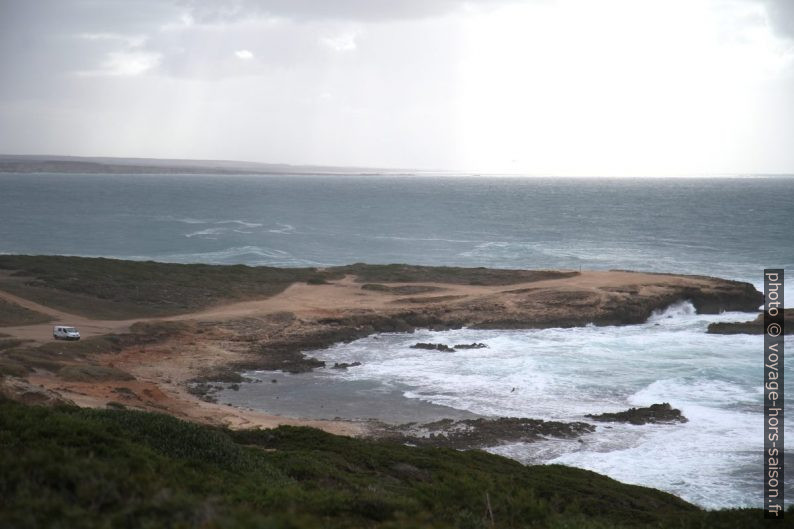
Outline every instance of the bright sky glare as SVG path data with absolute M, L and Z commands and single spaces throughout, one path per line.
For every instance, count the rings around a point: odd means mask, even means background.
M 0 152 L 8 154 L 55 154 L 247 160 L 280 163 L 409 168 L 552 175 L 659 175 L 794 172 L 794 3 L 789 0 L 339 0 L 263 0 L 173 1 L 0 0 L 0 61 L 5 77 L 0 86 Z

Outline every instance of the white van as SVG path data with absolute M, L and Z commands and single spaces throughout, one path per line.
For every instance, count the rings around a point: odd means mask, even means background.
M 53 338 L 57 340 L 59 339 L 68 340 L 80 340 L 80 333 L 75 327 L 67 326 L 56 325 L 53 329 Z

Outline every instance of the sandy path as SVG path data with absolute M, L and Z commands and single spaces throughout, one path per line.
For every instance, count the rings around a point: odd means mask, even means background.
M 0 299 L 14 303 L 23 307 L 52 317 L 53 321 L 47 323 L 18 326 L 0 327 L 0 332 L 17 338 L 39 342 L 52 341 L 52 331 L 55 324 L 71 325 L 79 328 L 82 337 L 88 337 L 112 333 L 119 333 L 129 331 L 129 326 L 139 320 L 97 320 L 65 312 L 37 303 L 2 290 L 0 290 Z
M 83 338 L 111 333 L 126 333 L 132 324 L 139 321 L 217 321 L 259 316 L 281 312 L 291 312 L 299 316 L 330 316 L 342 309 L 372 310 L 387 311 L 407 306 L 420 308 L 423 303 L 400 303 L 395 301 L 406 297 L 427 299 L 431 304 L 434 297 L 447 296 L 464 296 L 460 301 L 472 298 L 527 288 L 546 289 L 598 290 L 605 287 L 618 287 L 635 284 L 698 282 L 697 278 L 615 271 L 584 271 L 580 274 L 572 277 L 496 286 L 481 286 L 432 283 L 389 283 L 390 286 L 428 285 L 439 288 L 438 292 L 409 296 L 400 296 L 362 289 L 352 276 L 324 285 L 311 285 L 304 283 L 295 283 L 277 295 L 265 299 L 228 303 L 191 313 L 168 317 L 121 320 L 98 320 L 60 311 L 0 290 L 0 298 L 53 317 L 54 321 L 50 323 L 8 327 L 0 327 L 0 332 L 22 339 L 43 342 L 52 340 L 52 326 L 56 323 L 78 326 Z

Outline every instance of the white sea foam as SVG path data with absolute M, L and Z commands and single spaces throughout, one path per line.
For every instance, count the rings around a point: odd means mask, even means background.
M 550 440 L 532 444 L 515 443 L 490 449 L 525 462 L 558 462 L 591 469 L 628 482 L 657 487 L 707 507 L 757 505 L 760 497 L 761 404 L 759 352 L 762 346 L 757 335 L 707 335 L 706 328 L 712 321 L 746 321 L 755 315 L 744 313 L 698 315 L 690 303 L 684 302 L 655 313 L 644 325 L 515 331 L 481 331 L 466 329 L 443 332 L 419 331 L 413 334 L 386 334 L 339 345 L 312 354 L 328 361 L 363 362 L 362 366 L 334 375 L 353 380 L 363 379 L 408 385 L 406 396 L 486 415 L 521 416 L 563 420 L 586 420 L 585 414 L 618 411 L 665 401 L 682 410 L 689 423 L 673 425 L 650 425 L 598 424 L 596 433 L 583 437 L 581 442 Z M 419 341 L 447 344 L 484 342 L 490 347 L 446 353 L 414 349 L 409 346 Z
M 277 249 L 259 246 L 243 246 L 239 247 L 232 247 L 221 250 L 199 253 L 173 254 L 159 255 L 158 259 L 167 262 L 203 262 L 215 264 L 232 264 L 243 262 L 253 265 L 284 267 L 317 266 L 315 262 L 297 258 L 288 252 Z
M 211 221 L 199 219 L 188 217 L 176 217 L 169 215 L 161 216 L 155 217 L 155 220 L 161 221 L 172 222 L 177 222 L 187 224 L 205 224 L 211 222 Z
M 261 227 L 264 225 L 260 223 L 250 222 L 239 220 L 221 220 L 214 223 L 217 224 L 235 224 L 250 228 Z
M 688 301 L 681 301 L 669 306 L 663 310 L 657 310 L 653 311 L 651 316 L 648 321 L 651 323 L 658 323 L 667 320 L 672 320 L 684 318 L 688 320 L 688 317 L 696 315 L 696 310 L 693 304 Z
M 276 223 L 280 228 L 273 228 L 268 230 L 269 233 L 286 234 L 294 232 L 295 230 L 294 226 L 288 224 Z
M 406 241 L 429 242 L 439 242 L 462 243 L 475 243 L 480 241 L 478 241 L 457 239 L 425 237 L 416 237 L 394 236 L 387 236 L 372 236 L 373 239 L 389 240 Z
M 208 228 L 206 229 L 186 234 L 184 236 L 188 238 L 197 237 L 218 238 L 213 236 L 219 235 L 227 231 L 225 228 Z

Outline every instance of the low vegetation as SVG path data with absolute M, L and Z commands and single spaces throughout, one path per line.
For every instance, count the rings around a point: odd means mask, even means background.
M 12 326 L 36 324 L 51 321 L 50 317 L 46 315 L 26 308 L 6 300 L 0 299 L 0 326 Z
M 14 359 L 8 358 L 5 356 L 0 356 L 0 379 L 3 375 L 7 375 L 15 377 L 23 377 L 27 375 L 30 370 L 25 364 Z
M 422 266 L 401 264 L 375 265 L 357 263 L 352 265 L 329 268 L 329 272 L 337 274 L 352 274 L 356 276 L 358 281 L 364 283 L 403 282 L 434 282 L 454 284 L 483 285 L 506 285 L 550 279 L 556 279 L 575 276 L 579 272 L 566 272 L 542 270 L 516 270 L 506 269 L 449 267 L 445 266 Z
M 57 375 L 61 379 L 74 382 L 90 382 L 116 380 L 123 381 L 135 380 L 133 376 L 121 370 L 112 367 L 95 365 L 66 365 L 58 370 Z
M 124 410 L 31 407 L 0 400 L 0 526 L 17 528 L 60 527 L 80 528 L 111 527 L 295 528 L 518 528 L 601 528 L 642 527 L 691 529 L 700 528 L 752 528 L 765 526 L 761 510 L 703 511 L 671 495 L 653 489 L 623 484 L 592 472 L 556 465 L 527 467 L 508 459 L 478 451 L 463 452 L 438 448 L 413 448 L 382 441 L 367 441 L 330 435 L 310 428 L 284 427 L 273 430 L 236 432 L 192 424 L 164 415 Z
M 473 268 L 416 266 L 398 264 L 384 265 L 357 264 L 323 269 L 309 268 L 283 268 L 237 265 L 180 264 L 66 256 L 44 256 L 0 255 L 0 289 L 60 310 L 88 317 L 104 319 L 121 319 L 164 316 L 195 311 L 223 302 L 266 298 L 278 294 L 296 281 L 319 285 L 352 273 L 363 283 L 404 282 L 436 282 L 478 285 L 503 285 L 573 276 L 576 272 L 540 271 Z M 18 324 L 9 318 L 28 318 L 20 323 L 35 323 L 49 320 L 34 312 L 27 314 L 14 307 L 7 309 L 9 324 L 3 321 L 4 308 L 0 304 L 0 325 Z
M 295 281 L 305 281 L 316 275 L 316 270 L 308 268 L 301 269 L 193 264 L 177 264 L 63 256 L 36 256 L 4 255 L 0 258 L 0 269 L 9 272 L 0 276 L 0 288 L 24 297 L 61 310 L 90 317 L 113 319 L 162 316 L 193 311 L 221 302 L 269 297 L 281 292 Z
M 10 338 L 0 338 L 0 351 L 16 348 L 25 343 L 25 341 L 20 339 Z
M 48 371 L 65 380 L 74 381 L 128 380 L 132 378 L 128 373 L 96 364 L 93 357 L 103 354 L 116 353 L 129 346 L 144 346 L 161 342 L 174 335 L 185 331 L 189 327 L 185 322 L 140 322 L 132 325 L 129 333 L 119 334 L 111 334 L 86 338 L 79 341 L 53 341 L 37 345 L 22 340 L 10 338 L 0 338 L 0 374 L 23 377 L 35 369 Z

